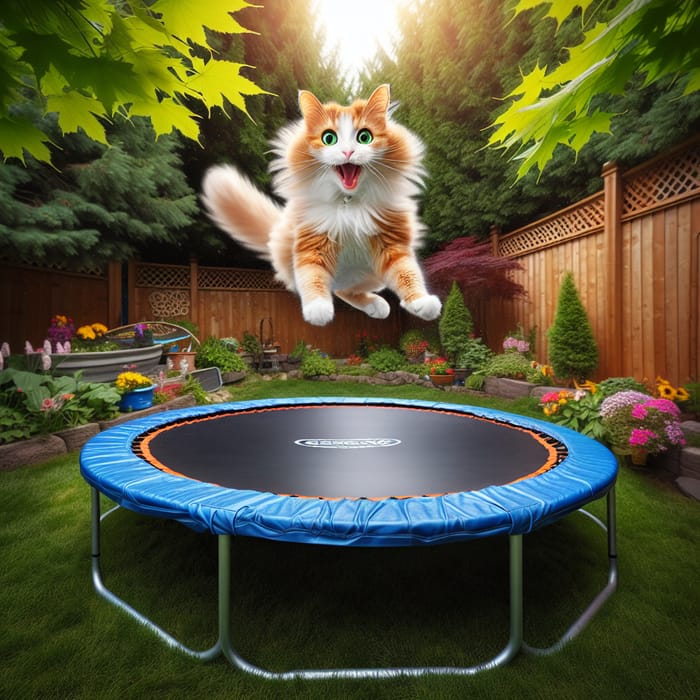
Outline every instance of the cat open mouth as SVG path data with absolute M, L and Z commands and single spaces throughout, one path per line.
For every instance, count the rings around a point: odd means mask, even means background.
M 351 190 L 356 189 L 361 171 L 360 166 L 349 163 L 346 163 L 335 167 L 345 188 Z

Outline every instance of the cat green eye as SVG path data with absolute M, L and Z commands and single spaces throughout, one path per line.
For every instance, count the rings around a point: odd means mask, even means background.
M 335 145 L 338 141 L 338 137 L 336 133 L 332 130 L 327 130 L 323 132 L 321 137 L 322 143 L 327 146 L 331 146 Z
M 361 145 L 366 145 L 370 144 L 373 140 L 373 135 L 369 129 L 364 128 L 359 130 L 356 137 L 358 143 L 363 144 Z

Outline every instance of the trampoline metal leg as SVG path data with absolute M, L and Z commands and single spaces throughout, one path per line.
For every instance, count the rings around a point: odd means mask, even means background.
M 92 542 L 92 578 L 93 584 L 98 594 L 149 629 L 170 646 L 178 649 L 188 655 L 204 661 L 214 658 L 221 653 L 221 638 L 211 648 L 201 651 L 193 650 L 179 641 L 148 618 L 139 612 L 107 588 L 103 579 L 100 566 L 101 548 L 101 541 L 100 492 L 95 488 L 91 486 L 91 520 Z
M 314 669 L 293 670 L 285 672 L 272 672 L 252 664 L 239 655 L 232 645 L 230 628 L 231 620 L 230 584 L 231 580 L 231 535 L 219 535 L 219 637 L 224 655 L 232 665 L 245 672 L 270 680 L 280 680 L 305 679 L 309 680 L 330 679 L 386 679 L 398 677 L 432 675 L 473 675 L 508 663 L 520 651 L 523 641 L 522 535 L 513 535 L 509 536 L 510 558 L 510 635 L 508 643 L 504 649 L 492 659 L 481 664 L 468 667 L 435 666 L 431 667 L 351 668 L 314 670 Z
M 560 639 L 549 647 L 543 648 L 532 647 L 523 642 L 523 650 L 530 654 L 541 655 L 548 655 L 559 651 L 583 630 L 608 599 L 616 591 L 618 580 L 616 530 L 616 510 L 615 489 L 614 485 L 608 492 L 606 497 L 607 515 L 607 526 L 597 518 L 584 510 L 579 511 L 594 521 L 598 526 L 607 531 L 608 560 L 609 564 L 607 582 L 603 589 L 599 592 L 579 617 Z

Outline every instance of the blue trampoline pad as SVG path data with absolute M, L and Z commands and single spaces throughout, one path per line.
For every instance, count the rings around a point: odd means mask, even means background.
M 453 404 L 384 399 L 306 398 L 243 402 L 165 412 L 131 421 L 103 432 L 85 444 L 80 457 L 81 473 L 88 483 L 120 505 L 140 513 L 177 520 L 197 530 L 298 542 L 368 546 L 432 544 L 498 534 L 524 534 L 559 518 L 604 495 L 615 482 L 618 461 L 603 445 L 570 430 L 542 421 L 503 412 Z

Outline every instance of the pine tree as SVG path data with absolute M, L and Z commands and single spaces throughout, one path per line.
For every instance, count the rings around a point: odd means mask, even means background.
M 455 362 L 460 355 L 466 350 L 473 327 L 472 317 L 468 309 L 465 305 L 462 293 L 457 283 L 453 281 L 451 289 L 445 301 L 439 323 L 439 330 L 441 345 L 451 363 Z
M 572 273 L 565 274 L 561 284 L 554 322 L 548 331 L 549 347 L 549 361 L 557 377 L 582 381 L 589 377 L 598 365 L 598 349 L 586 312 L 579 298 Z

